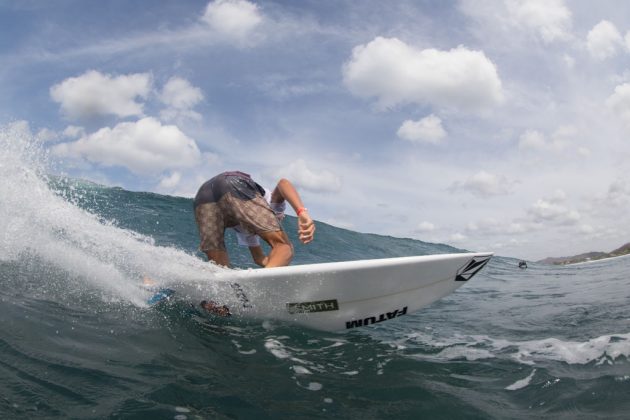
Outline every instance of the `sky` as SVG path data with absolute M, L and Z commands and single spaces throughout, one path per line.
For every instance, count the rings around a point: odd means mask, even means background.
M 55 161 L 54 170 L 61 174 L 136 191 L 192 197 L 203 182 L 226 169 L 248 172 L 263 186 L 273 187 L 281 176 L 294 182 L 314 219 L 351 230 L 444 243 L 461 248 L 533 260 L 597 250 L 610 251 L 630 240 L 630 2 L 577 0 L 414 1 L 268 0 L 118 0 L 100 1 L 68 0 L 0 0 L 0 126 L 20 126 L 37 138 Z

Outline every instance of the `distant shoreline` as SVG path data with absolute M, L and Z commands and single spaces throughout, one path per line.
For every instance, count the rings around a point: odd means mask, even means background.
M 630 257 L 630 254 L 627 254 L 623 255 L 619 255 L 607 257 L 606 258 L 596 259 L 587 260 L 573 263 L 568 263 L 564 265 L 576 265 L 589 264 L 597 262 L 611 260 L 623 258 L 628 257 Z
M 630 242 L 608 253 L 604 252 L 591 252 L 568 257 L 549 257 L 537 262 L 556 265 L 571 265 L 606 260 L 630 255 Z

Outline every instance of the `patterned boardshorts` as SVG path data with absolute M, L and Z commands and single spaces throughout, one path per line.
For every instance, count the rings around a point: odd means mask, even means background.
M 216 202 L 200 204 L 195 209 L 195 219 L 199 230 L 201 242 L 200 251 L 219 250 L 226 250 L 224 239 L 225 228 L 239 225 L 249 232 L 257 234 L 273 231 L 281 231 L 282 228 L 275 214 L 263 197 L 258 194 L 252 199 L 246 200 L 234 197 L 231 193 L 227 193 Z

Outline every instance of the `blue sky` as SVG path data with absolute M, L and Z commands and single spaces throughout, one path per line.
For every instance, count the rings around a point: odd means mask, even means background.
M 315 219 L 353 230 L 446 243 L 472 250 L 492 250 L 500 254 L 532 259 L 597 250 L 610 250 L 630 240 L 630 137 L 630 2 L 618 1 L 266 1 L 227 0 L 203 1 L 6 1 L 0 1 L 0 125 L 19 125 L 41 140 L 57 163 L 55 171 L 109 185 L 173 195 L 192 196 L 203 181 L 222 171 L 238 169 L 250 173 L 264 185 L 272 186 L 281 175 L 295 182 Z

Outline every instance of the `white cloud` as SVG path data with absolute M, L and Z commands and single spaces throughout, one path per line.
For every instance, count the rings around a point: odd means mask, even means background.
M 609 187 L 606 199 L 607 204 L 618 206 L 625 206 L 630 204 L 630 184 L 623 179 L 619 178 L 614 181 Z
M 378 98 L 379 105 L 385 108 L 407 103 L 428 104 L 473 110 L 498 104 L 502 101 L 503 95 L 501 83 L 495 65 L 487 58 L 483 52 L 470 50 L 462 46 L 446 51 L 431 49 L 419 50 L 395 38 L 386 38 L 378 37 L 367 44 L 358 46 L 353 49 L 352 56 L 343 66 L 343 80 L 348 89 L 355 95 L 366 98 L 371 97 Z
M 167 122 L 176 123 L 184 123 L 185 120 L 202 121 L 202 115 L 194 110 L 189 109 L 181 110 L 174 108 L 168 108 L 160 111 L 160 117 L 163 121 Z
M 510 235 L 526 233 L 529 229 L 527 226 L 519 222 L 508 222 L 504 220 L 498 220 L 494 218 L 488 217 L 473 223 L 469 223 L 466 229 L 469 233 L 473 233 L 475 236 L 484 235 Z
M 579 155 L 583 157 L 588 157 L 591 155 L 591 151 L 589 148 L 585 147 L 578 147 L 577 151 L 578 155 Z
M 275 171 L 275 176 L 287 178 L 298 187 L 314 192 L 337 192 L 341 190 L 342 183 L 340 178 L 332 172 L 319 170 L 315 171 L 308 167 L 304 160 L 298 159 L 280 170 Z
M 202 155 L 203 163 L 204 165 L 215 166 L 221 163 L 221 158 L 217 154 L 210 152 L 204 152 Z
M 257 86 L 263 93 L 278 101 L 284 101 L 306 96 L 318 95 L 331 90 L 332 88 L 329 84 L 322 81 L 302 80 L 295 75 L 282 75 L 274 74 L 260 79 Z
M 528 130 L 520 136 L 519 141 L 519 149 L 545 150 L 547 147 L 547 143 L 544 135 L 540 132 L 536 130 Z
M 432 232 L 436 230 L 436 226 L 432 223 L 427 221 L 423 221 L 417 225 L 415 231 L 419 233 L 425 233 Z
M 165 104 L 171 107 L 179 109 L 188 109 L 192 108 L 200 102 L 204 97 L 201 89 L 193 86 L 188 80 L 178 77 L 171 77 L 164 86 L 160 95 L 160 100 Z
M 553 42 L 566 42 L 574 40 L 572 29 L 572 13 L 563 0 L 458 0 L 458 9 L 464 14 L 472 19 L 471 26 L 473 35 L 490 43 L 497 43 L 514 51 L 519 51 L 523 48 L 531 49 L 536 45 L 532 42 L 530 33 L 547 45 Z M 504 42 L 509 38 L 509 43 Z
M 51 87 L 50 94 L 54 101 L 60 103 L 63 113 L 72 119 L 87 118 L 106 115 L 114 115 L 119 117 L 138 116 L 143 115 L 143 104 L 135 101 L 137 97 L 146 98 L 150 91 L 151 85 L 151 76 L 147 73 L 116 76 L 117 77 L 91 70 L 78 77 L 71 77 Z
M 604 20 L 593 27 L 589 32 L 587 36 L 587 48 L 590 54 L 597 59 L 602 60 L 614 56 L 619 48 L 623 47 L 623 40 L 622 36 L 614 24 L 608 21 Z
M 175 171 L 168 175 L 163 177 L 160 181 L 158 188 L 165 190 L 171 190 L 178 186 L 181 180 L 182 176 L 180 172 Z
M 558 141 L 576 136 L 578 132 L 577 128 L 571 125 L 562 125 L 557 128 L 552 134 L 552 138 L 554 141 Z
M 161 102 L 165 104 L 168 108 L 162 111 L 160 115 L 165 121 L 170 121 L 187 118 L 199 121 L 202 118 L 200 114 L 191 109 L 203 100 L 204 96 L 202 92 L 198 87 L 194 87 L 188 80 L 177 77 L 171 77 L 164 86 L 159 96 Z
M 571 145 L 573 139 L 578 133 L 577 129 L 572 126 L 568 125 L 558 127 L 548 139 L 541 131 L 533 130 L 526 130 L 519 138 L 519 142 L 518 146 L 520 150 L 527 151 L 527 150 L 539 152 L 563 152 Z M 588 149 L 579 147 L 575 150 L 578 155 L 584 156 L 588 156 Z
M 625 123 L 630 125 L 630 83 L 626 83 L 616 86 L 613 94 L 608 98 L 606 102 L 607 106 L 613 110 Z
M 478 172 L 465 181 L 463 182 L 456 182 L 450 187 L 451 191 L 456 191 L 461 190 L 469 192 L 474 195 L 483 198 L 488 198 L 493 196 L 506 195 L 511 193 L 511 188 L 513 183 L 508 180 L 504 177 L 495 175 L 482 170 Z
M 530 208 L 528 212 L 532 219 L 536 223 L 552 222 L 562 225 L 574 225 L 578 223 L 581 218 L 580 213 L 569 208 L 565 204 L 567 197 L 563 190 L 557 190 L 552 197 L 538 199 Z
M 64 137 L 71 138 L 75 138 L 85 136 L 85 130 L 84 128 L 79 126 L 70 125 L 66 127 L 62 133 Z
M 200 152 L 194 140 L 190 139 L 175 126 L 171 125 L 163 125 L 154 118 L 148 117 L 135 122 L 127 122 L 121 123 L 112 128 L 103 128 L 92 134 L 85 136 L 74 142 L 64 143 L 55 146 L 52 150 L 57 156 L 84 158 L 91 162 L 97 163 L 105 166 L 122 166 L 137 174 L 152 174 L 159 173 L 165 170 L 196 166 L 200 159 Z
M 562 58 L 566 65 L 568 69 L 574 69 L 576 61 L 572 56 L 568 54 L 564 54 Z
M 528 232 L 528 227 L 523 224 L 523 223 L 516 222 L 512 222 L 507 225 L 507 226 L 504 232 L 508 234 L 520 234 Z
M 451 243 L 460 243 L 464 242 L 467 238 L 468 237 L 460 233 L 453 233 L 449 238 Z
M 549 198 L 548 199 L 550 202 L 557 203 L 563 202 L 567 200 L 567 195 L 565 191 L 560 189 L 558 189 L 554 191 L 553 195 Z
M 421 143 L 423 142 L 436 144 L 441 142 L 441 141 L 447 134 L 443 128 L 441 119 L 432 114 L 418 121 L 406 120 L 397 131 L 397 135 L 402 139 L 414 142 Z
M 626 48 L 630 53 L 630 31 L 628 31 L 625 36 L 625 42 Z
M 39 130 L 35 136 L 35 137 L 38 141 L 45 142 L 46 142 L 58 139 L 58 134 L 52 130 L 47 128 L 44 128 Z
M 323 221 L 328 224 L 339 228 L 351 230 L 356 228 L 355 224 L 351 221 L 344 219 L 333 217 L 331 218 L 321 219 L 317 219 Z
M 595 233 L 595 229 L 590 225 L 586 224 L 583 224 L 578 227 L 578 231 L 582 234 L 591 234 Z
M 571 210 L 560 204 L 550 202 L 543 199 L 538 199 L 532 206 L 529 211 L 530 214 L 536 222 L 541 222 L 550 221 L 557 222 L 561 224 L 574 224 L 578 222 L 580 218 L 579 212 Z
M 571 20 L 571 13 L 562 0 L 530 0 L 526 1 L 516 0 L 509 0 L 505 2 L 509 14 L 515 23 L 537 32 L 544 42 L 549 43 L 555 41 L 561 41 L 570 38 Z
M 225 40 L 239 42 L 246 42 L 263 20 L 262 16 L 257 5 L 245 0 L 215 0 L 208 4 L 202 19 L 206 23 L 220 36 Z

